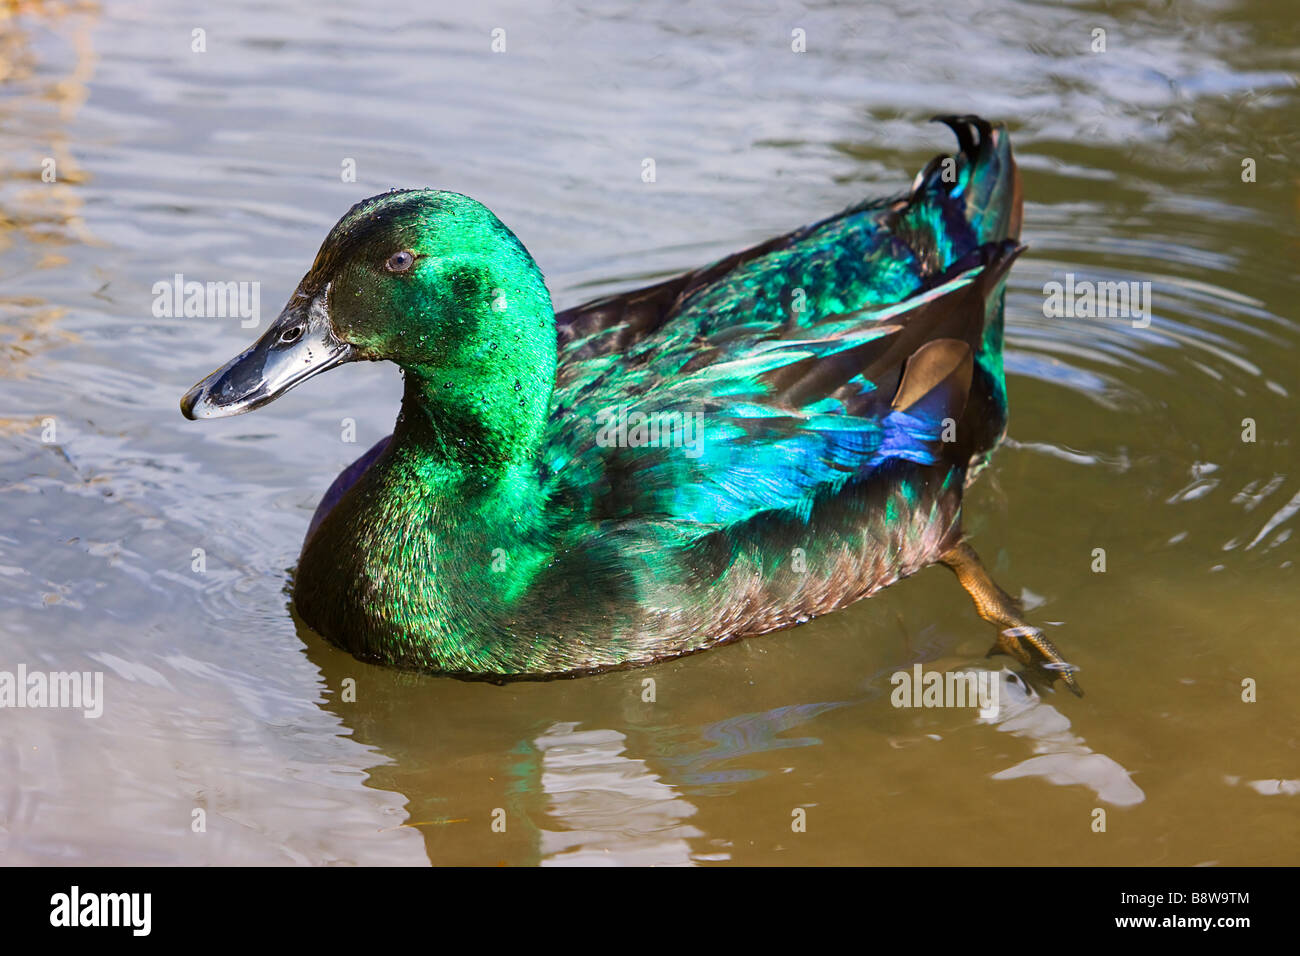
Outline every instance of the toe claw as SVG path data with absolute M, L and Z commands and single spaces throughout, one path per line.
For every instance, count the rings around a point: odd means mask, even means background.
M 1082 697 L 1083 692 L 1074 676 L 1078 668 L 1064 660 L 1055 646 L 1039 629 L 1030 625 L 1007 627 L 1000 631 L 998 642 L 990 652 L 1005 652 L 1027 666 L 1035 669 L 1046 678 L 1049 686 L 1059 678 L 1075 696 Z

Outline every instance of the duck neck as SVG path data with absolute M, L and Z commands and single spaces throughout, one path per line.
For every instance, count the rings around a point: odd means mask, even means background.
M 393 435 L 396 445 L 414 452 L 425 464 L 447 477 L 460 476 L 480 483 L 532 464 L 542 443 L 555 381 L 556 345 L 554 318 L 548 301 L 543 309 L 537 309 L 491 340 L 480 343 L 436 367 L 404 367 L 405 384 L 401 410 Z

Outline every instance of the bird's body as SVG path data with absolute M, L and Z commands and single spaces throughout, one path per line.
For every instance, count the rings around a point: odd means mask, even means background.
M 932 162 L 903 199 L 866 203 L 693 273 L 555 314 L 539 270 L 517 239 L 490 212 L 465 196 L 428 190 L 397 191 L 358 204 L 334 228 L 283 317 L 261 342 L 186 397 L 186 409 L 245 410 L 279 391 L 231 379 L 235 368 L 275 369 L 276 349 L 303 349 L 321 367 L 352 358 L 391 358 L 405 369 L 405 395 L 395 432 L 337 478 L 313 519 L 296 573 L 293 602 L 308 625 L 365 660 L 457 676 L 490 679 L 567 676 L 658 661 L 797 623 L 849 604 L 954 552 L 961 545 L 961 495 L 1005 431 L 1007 407 L 1001 355 L 1003 282 L 1017 253 L 1021 208 L 1018 177 L 1005 131 L 967 116 L 948 119 L 962 150 Z M 1007 648 L 1028 662 L 1060 659 Z

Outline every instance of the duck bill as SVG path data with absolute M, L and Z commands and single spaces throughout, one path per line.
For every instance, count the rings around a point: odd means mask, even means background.
M 191 388 L 181 400 L 181 410 L 185 417 L 192 420 L 233 416 L 265 405 L 307 379 L 356 357 L 353 347 L 336 336 L 332 330 L 324 291 L 309 302 L 289 305 L 253 345 Z

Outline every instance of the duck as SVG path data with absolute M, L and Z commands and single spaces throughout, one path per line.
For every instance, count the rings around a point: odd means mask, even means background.
M 310 628 L 364 662 L 461 678 L 495 681 L 573 677 L 661 662 L 792 626 L 846 607 L 935 563 L 948 567 L 998 634 L 990 652 L 1008 654 L 1049 689 L 1057 679 L 1079 694 L 1075 669 L 988 574 L 962 528 L 962 497 L 1006 433 L 1008 409 L 1003 354 L 1005 281 L 1021 251 L 1022 188 L 1007 129 L 976 116 L 939 116 L 957 137 L 957 150 L 929 161 L 902 196 L 871 199 L 692 271 L 556 312 L 541 269 L 514 233 L 487 207 L 462 193 L 430 188 L 395 189 L 358 202 L 333 227 L 281 313 L 249 348 L 196 384 L 180 401 L 186 419 L 210 419 L 248 412 L 344 362 L 389 360 L 403 370 L 403 397 L 394 430 L 336 477 L 309 523 L 291 588 L 293 609 Z

